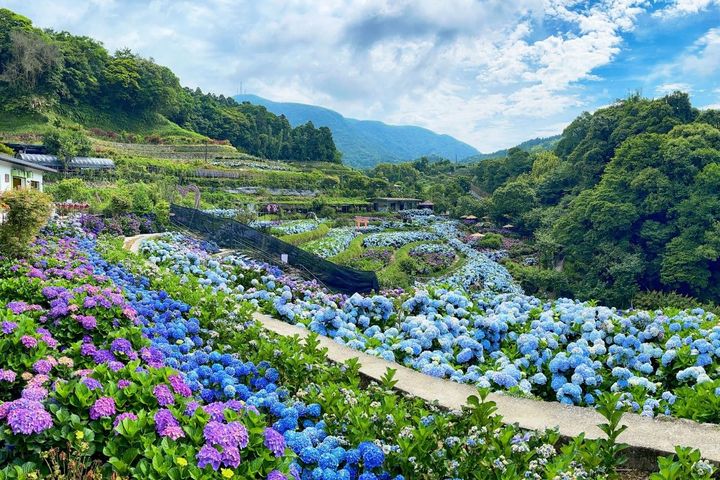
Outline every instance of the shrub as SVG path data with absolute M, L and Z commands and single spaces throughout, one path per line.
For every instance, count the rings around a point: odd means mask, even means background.
M 487 233 L 486 236 L 480 239 L 476 242 L 476 246 L 483 248 L 492 248 L 496 249 L 502 247 L 502 237 L 500 234 L 492 233 Z
M 17 257 L 26 254 L 29 245 L 38 233 L 41 227 L 45 225 L 49 218 L 52 211 L 52 205 L 51 198 L 46 194 L 34 189 L 18 189 L 7 191 L 0 195 L 0 203 L 8 206 L 7 221 L 0 228 L 0 252 L 11 257 Z
M 49 153 L 56 155 L 62 162 L 66 162 L 70 158 L 78 156 L 85 156 L 90 153 L 92 145 L 89 138 L 81 130 L 68 130 L 54 129 L 43 136 L 43 142 Z
M 14 151 L 9 147 L 6 145 L 2 143 L 0 143 L 0 153 L 8 155 L 14 155 Z
M 697 307 L 701 307 L 708 311 L 712 311 L 716 313 L 720 313 L 720 309 L 717 305 L 707 304 L 703 304 L 695 298 L 675 292 L 649 291 L 644 291 L 635 295 L 632 302 L 634 308 L 652 310 L 667 308 L 676 308 L 680 310 L 689 310 Z
M 300 245 L 323 237 L 329 233 L 330 229 L 327 224 L 320 224 L 318 228 L 312 230 L 294 234 L 286 235 L 279 237 L 282 240 L 293 245 Z

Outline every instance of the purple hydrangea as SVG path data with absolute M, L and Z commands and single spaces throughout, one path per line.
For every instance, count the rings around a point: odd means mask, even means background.
M 236 421 L 227 424 L 228 429 L 237 446 L 242 449 L 248 445 L 249 439 L 248 430 L 240 423 Z
M 97 351 L 97 349 L 94 344 L 90 343 L 83 343 L 80 348 L 80 353 L 85 356 L 94 356 Z
M 199 407 L 199 402 L 195 401 L 189 401 L 186 407 L 185 414 L 185 415 L 189 416 L 193 416 L 195 412 Z
M 93 378 L 89 377 L 84 377 L 81 381 L 81 383 L 85 385 L 88 389 L 93 390 L 102 389 L 102 387 L 101 383 L 97 380 Z
M 176 393 L 184 397 L 190 397 L 192 394 L 190 387 L 186 384 L 180 375 L 170 375 L 168 378 L 169 382 Z
M 42 308 L 38 305 L 30 305 L 25 302 L 21 301 L 15 301 L 7 304 L 6 307 L 11 310 L 15 314 L 21 314 L 27 311 L 35 310 L 39 310 Z
M 184 432 L 171 411 L 167 409 L 161 409 L 156 412 L 154 419 L 156 426 L 156 430 L 160 436 L 172 438 L 174 440 L 185 436 Z
M 102 417 L 109 417 L 115 414 L 116 410 L 115 402 L 112 397 L 100 397 L 89 410 L 91 420 L 96 420 Z
M 207 405 L 203 406 L 203 410 L 209 415 L 212 420 L 220 421 L 224 420 L 225 403 L 220 402 L 214 402 Z
M 48 393 L 46 389 L 39 386 L 29 386 L 22 390 L 21 395 L 22 398 L 33 401 L 39 401 L 43 400 L 47 397 Z
M 115 353 L 122 353 L 129 356 L 135 352 L 130 341 L 124 338 L 118 338 L 113 340 L 110 347 L 110 350 Z
M 3 321 L 0 325 L 0 330 L 1 328 L 3 334 L 11 334 L 18 326 L 19 325 L 15 322 Z
M 202 469 L 209 465 L 211 466 L 213 470 L 218 470 L 222 461 L 222 455 L 217 449 L 212 446 L 205 444 L 196 455 L 196 458 L 198 462 L 198 467 Z
M 264 445 L 278 458 L 283 456 L 286 448 L 285 440 L 282 434 L 272 428 L 265 428 L 264 433 Z
M 6 418 L 14 434 L 22 434 L 27 435 L 40 433 L 52 427 L 53 423 L 50 414 L 44 408 L 42 404 L 38 401 L 23 398 L 0 405 L 0 419 Z
M 164 384 L 160 384 L 155 386 L 153 390 L 153 394 L 157 400 L 160 406 L 164 406 L 163 407 L 174 404 L 175 400 L 172 392 L 168 386 Z
M 123 389 L 128 387 L 133 383 L 126 379 L 122 379 L 117 382 L 117 386 L 119 389 Z
M 53 366 L 52 362 L 44 359 L 36 361 L 33 367 L 36 373 L 43 374 L 48 374 L 52 370 Z
M 106 363 L 117 360 L 115 356 L 109 350 L 101 349 L 96 351 L 93 355 L 93 359 L 96 363 L 100 364 L 102 363 Z
M 268 474 L 267 480 L 287 480 L 287 478 L 284 474 L 277 470 L 274 470 Z
M 97 324 L 96 318 L 91 315 L 77 315 L 73 318 L 85 329 L 88 330 L 92 330 L 96 328 Z
M 33 337 L 27 335 L 23 335 L 21 338 L 21 343 L 27 348 L 33 348 L 37 346 L 37 339 Z
M 227 467 L 236 468 L 238 467 L 241 461 L 241 457 L 238 447 L 228 446 L 227 447 L 223 447 L 223 451 L 221 456 L 223 465 Z
M 17 376 L 15 372 L 11 370 L 0 369 L 0 381 L 13 382 L 14 382 Z

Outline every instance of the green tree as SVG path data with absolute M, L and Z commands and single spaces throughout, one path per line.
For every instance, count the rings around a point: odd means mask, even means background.
M 28 254 L 30 244 L 38 233 L 41 227 L 47 223 L 52 210 L 51 198 L 46 194 L 34 189 L 13 189 L 0 194 L 0 205 L 5 205 L 8 209 L 6 222 L 0 226 L 0 253 L 12 257 L 20 257 Z
M 63 169 L 67 169 L 68 163 L 73 157 L 89 155 L 92 145 L 88 137 L 81 130 L 55 129 L 47 133 L 43 137 L 43 143 L 49 153 L 56 155 L 63 165 Z

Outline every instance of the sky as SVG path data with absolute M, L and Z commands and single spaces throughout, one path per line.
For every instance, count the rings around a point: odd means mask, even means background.
M 273 0 L 0 0 L 0 5 L 30 17 L 37 26 L 94 37 L 112 51 L 126 47 L 173 69 L 185 86 L 221 94 L 253 93 L 275 101 L 291 101 L 319 105 L 336 110 L 348 117 L 420 126 L 456 137 L 483 152 L 509 147 L 531 138 L 557 134 L 582 111 L 593 111 L 639 90 L 645 97 L 656 97 L 678 89 L 689 93 L 695 107 L 720 108 L 720 0 L 618 0 L 596 1 L 558 0 Z

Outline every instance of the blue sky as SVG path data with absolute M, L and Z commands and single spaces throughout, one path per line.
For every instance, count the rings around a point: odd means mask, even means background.
M 594 110 L 639 89 L 644 96 L 656 97 L 677 89 L 687 91 L 698 108 L 720 105 L 720 0 L 617 0 L 595 1 L 559 0 L 274 0 L 252 1 L 224 0 L 0 0 L 0 5 L 30 17 L 39 26 L 98 38 L 111 50 L 128 47 L 173 69 L 185 85 L 228 95 L 237 94 L 242 83 L 244 91 L 278 101 L 293 101 L 323 105 L 350 117 L 421 126 L 457 137 L 484 152 L 511 146 L 530 138 L 558 133 L 581 111 Z

